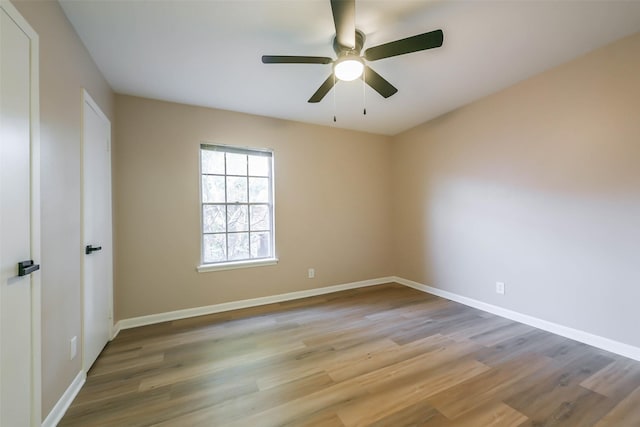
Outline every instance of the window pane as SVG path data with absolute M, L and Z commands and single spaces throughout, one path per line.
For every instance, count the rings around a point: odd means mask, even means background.
M 207 174 L 225 174 L 224 153 L 222 152 L 208 150 L 201 150 L 202 173 Z
M 252 231 L 257 230 L 270 230 L 270 220 L 269 207 L 266 205 L 253 205 L 250 207 L 251 229 Z
M 225 234 L 207 234 L 203 236 L 203 250 L 204 254 L 203 257 L 205 263 L 210 263 L 215 262 L 226 261 L 226 243 Z
M 229 233 L 228 236 L 229 247 L 228 248 L 229 260 L 234 260 L 249 259 L 249 233 Z
M 225 205 L 203 205 L 203 232 L 205 233 L 226 232 L 226 225 Z
M 271 159 L 269 157 L 261 156 L 253 156 L 249 155 L 248 157 L 249 171 L 249 175 L 254 176 L 269 176 L 269 164 Z
M 251 233 L 251 258 L 262 258 L 271 256 L 271 249 L 270 232 L 259 232 L 257 233 Z
M 247 155 L 242 154 L 230 153 L 226 153 L 227 164 L 226 165 L 226 173 L 229 175 L 247 175 Z
M 228 205 L 227 211 L 228 213 L 227 220 L 228 230 L 229 232 L 236 231 L 248 231 L 248 205 Z
M 202 197 L 204 203 L 225 203 L 225 178 L 222 176 L 214 176 L 202 175 Z
M 227 203 L 247 202 L 247 177 L 227 177 Z
M 249 178 L 249 192 L 250 202 L 255 203 L 269 203 L 269 178 Z

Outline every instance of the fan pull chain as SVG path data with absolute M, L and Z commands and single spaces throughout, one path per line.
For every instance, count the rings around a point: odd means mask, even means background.
M 334 82 L 333 95 L 333 109 L 334 113 L 333 117 L 333 121 L 336 122 L 336 93 L 337 89 L 336 82 L 336 77 L 334 72 L 333 77 Z
M 363 72 L 362 79 L 363 85 L 362 83 L 363 91 L 363 115 L 367 115 L 366 106 L 366 70 Z

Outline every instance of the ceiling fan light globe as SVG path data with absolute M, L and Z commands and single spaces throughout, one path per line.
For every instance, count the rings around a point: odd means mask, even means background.
M 337 79 L 344 81 L 352 81 L 360 77 L 364 70 L 364 65 L 362 61 L 358 59 L 346 59 L 336 63 L 334 67 L 334 72 Z

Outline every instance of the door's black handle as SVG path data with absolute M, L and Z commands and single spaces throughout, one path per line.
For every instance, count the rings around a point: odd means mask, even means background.
M 102 250 L 102 248 L 101 246 L 97 246 L 95 247 L 91 245 L 87 245 L 85 249 L 85 254 L 90 254 L 93 252 Z
M 26 260 L 28 261 L 23 261 L 18 263 L 18 276 L 25 276 L 30 274 L 40 269 L 40 265 L 36 264 L 34 264 L 33 260 Z

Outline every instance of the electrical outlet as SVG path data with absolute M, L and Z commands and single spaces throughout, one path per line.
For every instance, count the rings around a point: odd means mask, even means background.
M 505 294 L 505 284 L 502 282 L 496 282 L 496 293 L 503 295 Z
M 77 353 L 77 336 L 74 336 L 70 341 L 70 360 L 72 360 L 76 357 Z
M 313 268 L 309 268 L 308 271 L 308 278 L 313 279 L 315 276 L 315 269 Z

